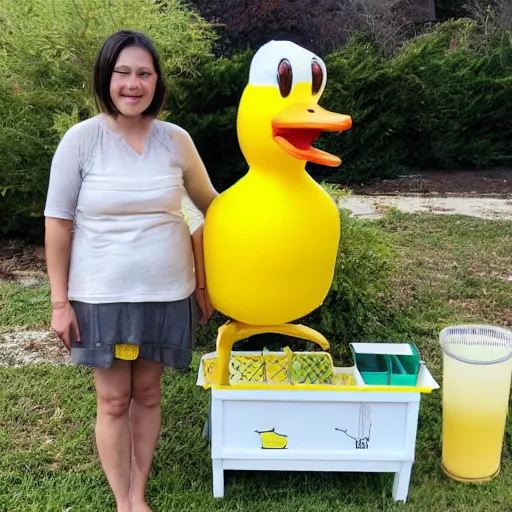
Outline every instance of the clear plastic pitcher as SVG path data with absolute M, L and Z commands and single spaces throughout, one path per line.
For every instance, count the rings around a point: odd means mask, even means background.
M 480 325 L 462 325 L 443 329 L 440 333 L 440 343 L 444 352 L 443 369 L 443 444 L 442 453 L 443 471 L 453 479 L 466 482 L 483 482 L 491 479 L 499 474 L 506 419 L 508 411 L 512 370 L 512 332 L 502 328 Z

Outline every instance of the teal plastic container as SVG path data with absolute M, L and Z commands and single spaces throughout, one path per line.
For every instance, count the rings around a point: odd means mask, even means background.
M 411 386 L 416 386 L 420 363 L 420 355 L 415 344 L 409 344 L 412 354 L 410 355 L 357 353 L 351 345 L 351 349 L 354 359 L 355 364 L 365 384 L 372 385 Z
M 357 354 L 353 352 L 356 365 L 365 383 L 371 385 L 389 385 L 389 365 L 387 356 L 376 354 Z

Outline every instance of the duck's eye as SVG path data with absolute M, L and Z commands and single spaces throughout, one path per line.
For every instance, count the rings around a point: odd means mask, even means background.
M 321 65 L 316 61 L 312 61 L 312 92 L 315 96 L 320 90 L 322 86 L 323 82 L 323 71 Z
M 283 59 L 279 64 L 278 69 L 278 80 L 280 92 L 283 98 L 287 97 L 291 93 L 293 75 L 292 74 L 292 68 L 290 63 L 287 59 Z

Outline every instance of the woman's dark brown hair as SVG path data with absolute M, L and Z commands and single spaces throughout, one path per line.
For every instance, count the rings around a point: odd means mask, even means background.
M 121 114 L 115 106 L 110 95 L 110 84 L 115 65 L 122 50 L 128 47 L 135 46 L 146 49 L 152 56 L 154 68 L 157 75 L 157 81 L 154 96 L 152 102 L 142 115 L 148 116 L 157 117 L 161 110 L 165 100 L 166 91 L 163 79 L 158 55 L 156 50 L 149 38 L 143 34 L 138 32 L 127 30 L 122 30 L 111 35 L 103 44 L 97 57 L 94 65 L 93 78 L 93 90 L 97 106 L 101 111 L 112 116 L 116 116 Z

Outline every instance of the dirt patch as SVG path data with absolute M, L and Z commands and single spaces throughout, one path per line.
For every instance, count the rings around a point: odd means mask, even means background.
M 395 208 L 404 213 L 456 214 L 491 220 L 512 220 L 512 197 L 508 199 L 493 197 L 478 197 L 470 198 L 466 197 L 411 195 L 359 195 L 353 194 L 340 200 L 338 204 L 342 208 L 351 209 L 353 217 L 371 219 L 380 218 L 389 208 Z
M 17 367 L 30 364 L 43 364 L 64 365 L 69 364 L 69 355 L 60 342 L 52 332 L 44 331 L 36 331 L 18 330 L 0 334 L 0 366 Z
M 497 170 L 444 172 L 438 171 L 422 171 L 421 173 L 404 176 L 371 184 L 358 184 L 351 187 L 355 194 L 372 195 L 406 195 L 411 194 L 429 196 L 446 196 L 455 195 L 461 197 L 489 197 L 512 198 L 512 169 L 495 169 Z
M 0 246 L 0 279 L 7 280 L 15 280 L 28 277 L 41 278 L 46 276 L 45 252 L 44 247 L 39 245 L 33 246 L 21 244 L 15 241 L 3 240 Z

